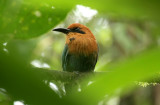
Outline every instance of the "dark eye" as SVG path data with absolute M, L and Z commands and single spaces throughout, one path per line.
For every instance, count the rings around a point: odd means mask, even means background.
M 78 27 L 72 29 L 75 31 L 79 31 L 81 29 Z
M 83 32 L 79 27 L 75 27 L 70 30 L 73 32 L 77 32 L 78 33 L 85 34 L 85 32 Z

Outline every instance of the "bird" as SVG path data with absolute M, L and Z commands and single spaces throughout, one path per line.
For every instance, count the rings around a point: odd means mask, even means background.
M 63 71 L 74 72 L 90 72 L 94 71 L 96 63 L 97 63 L 98 55 L 98 45 L 95 37 L 89 28 L 84 25 L 83 25 L 79 23 L 74 23 L 70 25 L 69 24 L 68 28 L 56 28 L 52 30 L 55 31 L 63 33 L 66 35 L 66 39 L 64 49 L 62 55 L 62 65 Z

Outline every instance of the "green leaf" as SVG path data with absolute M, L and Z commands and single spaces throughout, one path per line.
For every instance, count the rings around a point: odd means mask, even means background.
M 76 100 L 73 102 L 78 102 L 80 103 L 76 105 L 94 105 L 100 101 L 104 96 L 112 94 L 118 89 L 130 86 L 131 85 L 136 81 L 145 79 L 152 76 L 154 74 L 160 70 L 160 64 L 159 60 L 160 58 L 159 53 L 160 55 L 160 50 L 159 48 L 156 48 L 149 50 L 134 57 L 126 60 L 114 65 L 108 67 L 104 67 L 101 69 L 109 69 L 113 71 L 114 72 L 110 72 L 106 75 L 103 75 L 99 77 L 95 78 L 95 80 L 96 82 L 90 85 L 79 93 L 76 92 L 72 94 L 69 98 L 67 96 L 67 99 L 71 98 L 72 100 Z M 79 99 L 83 100 L 84 101 L 79 101 Z M 93 101 L 88 101 L 91 100 Z
M 4 89 L 11 95 L 14 100 L 22 100 L 26 103 L 30 105 L 46 105 L 44 104 L 50 105 L 54 104 L 56 105 L 60 105 L 64 104 L 59 97 L 45 82 L 41 80 L 41 74 L 37 72 L 34 72 L 34 68 L 29 66 L 22 58 L 15 54 L 14 56 L 5 54 L 5 53 L 0 50 L 0 59 L 1 57 L 0 64 L 1 69 L 0 72 L 0 87 Z
M 88 6 L 94 9 L 97 9 L 99 12 L 104 14 L 104 13 L 108 16 L 110 16 L 120 18 L 130 18 L 134 19 L 157 20 L 159 21 L 160 20 L 160 16 L 159 12 L 160 8 L 160 1 L 156 0 L 151 1 L 147 0 L 128 0 L 93 0 L 76 0 L 68 1 L 58 0 L 58 2 L 56 2 L 56 5 L 61 5 L 61 1 L 62 2 L 66 5 L 63 5 L 64 8 L 69 8 L 74 5 L 79 4 L 86 6 Z
M 0 29 L 0 37 L 2 38 L 8 36 L 8 37 L 23 38 L 21 39 L 31 38 L 42 35 L 43 34 L 52 29 L 52 28 L 63 20 L 67 14 L 69 12 L 70 8 L 61 8 L 61 6 L 59 4 L 58 6 L 54 4 L 55 3 L 51 0 L 39 1 L 33 0 L 1 0 L 0 3 L 0 8 L 1 6 L 0 13 L 0 24 L 1 22 Z

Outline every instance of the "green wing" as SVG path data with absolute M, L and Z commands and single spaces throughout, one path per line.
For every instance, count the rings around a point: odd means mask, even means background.
M 65 45 L 62 55 L 62 65 L 63 71 L 66 71 L 67 62 L 68 50 L 68 45 Z

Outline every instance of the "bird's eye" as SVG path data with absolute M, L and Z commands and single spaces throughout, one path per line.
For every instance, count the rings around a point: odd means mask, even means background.
M 73 30 L 77 31 L 81 29 L 78 27 L 74 28 Z
M 73 32 L 82 33 L 80 34 L 84 34 L 86 33 L 82 31 L 79 27 L 74 27 L 76 28 L 72 28 L 71 31 Z

